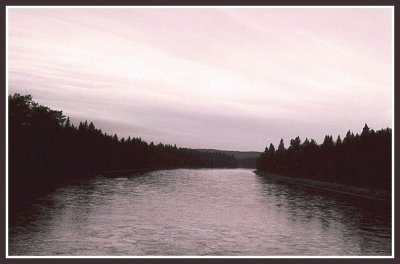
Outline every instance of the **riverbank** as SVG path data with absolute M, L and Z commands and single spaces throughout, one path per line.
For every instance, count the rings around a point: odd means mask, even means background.
M 157 170 L 156 168 L 142 168 L 140 169 L 108 170 L 101 170 L 89 171 L 89 170 L 61 172 L 34 173 L 29 176 L 24 176 L 22 181 L 14 181 L 10 175 L 8 188 L 9 192 L 9 197 L 10 207 L 19 207 L 20 205 L 33 200 L 50 192 L 59 186 L 63 185 L 66 181 L 76 179 L 83 179 L 100 175 L 106 177 L 135 176 L 147 172 Z
M 268 173 L 257 170 L 253 172 L 258 175 L 263 177 L 267 177 L 275 180 L 282 181 L 294 184 L 315 188 L 326 191 L 341 193 L 347 195 L 357 196 L 372 199 L 381 200 L 387 202 L 391 202 L 391 196 L 390 192 L 372 188 L 363 188 L 335 183 L 330 182 L 326 182 L 308 179 L 302 178 L 297 178 L 286 176 Z
M 155 170 L 159 170 L 156 168 L 142 168 L 140 169 L 134 169 L 114 170 L 102 170 L 85 172 L 75 173 L 73 174 L 69 173 L 69 175 L 82 176 L 95 176 L 100 175 L 108 177 L 117 177 L 126 175 L 129 176 L 135 174 L 143 173 Z

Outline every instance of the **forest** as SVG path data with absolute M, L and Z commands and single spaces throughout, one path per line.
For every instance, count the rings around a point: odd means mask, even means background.
M 9 116 L 8 125 L 8 160 L 9 190 L 11 197 L 18 197 L 72 177 L 78 173 L 88 175 L 93 172 L 120 170 L 145 170 L 180 168 L 235 168 L 239 166 L 237 158 L 221 151 L 196 150 L 169 145 L 149 143 L 137 137 L 119 138 L 117 134 L 108 134 L 95 127 L 92 122 L 82 121 L 77 125 L 72 124 L 69 118 L 63 115 L 62 111 L 54 110 L 34 102 L 31 95 L 21 95 L 17 93 L 8 97 Z M 268 145 L 256 161 L 257 169 L 264 172 L 294 177 L 345 184 L 350 186 L 379 188 L 387 191 L 391 191 L 392 133 L 390 128 L 373 131 L 366 123 L 360 134 L 355 134 L 349 130 L 343 140 L 339 135 L 335 141 L 331 135 L 325 136 L 323 143 L 318 145 L 315 140 L 306 138 L 302 143 L 299 137 L 291 140 L 287 149 L 282 138 L 276 150 L 273 144 Z
M 290 145 L 286 149 L 282 138 L 276 150 L 272 143 L 266 148 L 257 161 L 257 169 L 264 172 L 288 176 L 343 184 L 351 186 L 367 188 L 376 188 L 390 192 L 391 188 L 392 156 L 392 147 L 391 142 L 392 136 L 392 132 L 390 128 L 382 129 L 374 132 L 366 123 L 360 135 L 349 131 L 343 139 L 339 135 L 335 141 L 331 135 L 326 135 L 322 144 L 318 145 L 315 140 L 306 138 L 302 143 L 299 137 L 290 140 Z
M 51 109 L 35 102 L 30 95 L 21 95 L 17 93 L 8 96 L 9 118 L 9 187 L 11 193 L 17 195 L 30 190 L 35 186 L 39 187 L 51 184 L 77 172 L 87 172 L 117 170 L 187 168 L 237 168 L 237 160 L 232 156 L 221 153 L 202 152 L 186 148 L 180 148 L 171 145 L 148 143 L 139 138 L 130 137 L 126 138 L 119 138 L 117 134 L 107 134 L 96 128 L 92 122 L 84 121 L 75 126 L 61 111 Z

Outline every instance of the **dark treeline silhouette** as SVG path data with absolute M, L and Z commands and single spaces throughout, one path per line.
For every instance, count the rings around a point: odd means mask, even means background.
M 390 128 L 375 131 L 371 129 L 365 124 L 361 134 L 354 135 L 352 132 L 348 131 L 343 141 L 339 135 L 335 142 L 331 136 L 327 135 L 320 146 L 312 139 L 310 140 L 306 139 L 301 143 L 300 137 L 290 140 L 290 146 L 286 149 L 282 138 L 277 150 L 272 143 L 265 150 L 257 161 L 257 169 L 265 172 L 294 177 L 304 178 L 337 183 L 360 187 L 368 187 L 381 189 L 387 191 L 391 191 L 391 144 L 392 132 Z
M 238 160 L 238 167 L 243 168 L 252 168 L 252 169 L 256 168 L 256 164 L 257 158 L 241 158 L 236 160 Z
M 237 167 L 237 160 L 232 156 L 221 153 L 202 152 L 185 148 L 180 148 L 170 145 L 147 143 L 139 138 L 120 138 L 115 134 L 109 135 L 96 128 L 93 123 L 85 121 L 75 126 L 63 115 L 62 111 L 56 111 L 33 101 L 30 95 L 13 94 L 9 96 L 9 182 L 11 191 L 22 190 L 24 186 L 29 188 L 31 184 L 39 185 L 48 183 L 57 180 L 62 176 L 56 175 L 61 172 L 65 174 L 79 172 L 87 172 L 107 170 L 118 170 L 184 168 L 196 168 Z
M 226 150 L 206 149 L 196 149 L 198 150 L 207 152 L 211 152 L 216 153 L 214 152 L 222 153 L 235 157 L 237 160 L 237 167 L 242 168 L 256 168 L 256 162 L 261 153 L 262 152 L 252 151 L 232 151 Z

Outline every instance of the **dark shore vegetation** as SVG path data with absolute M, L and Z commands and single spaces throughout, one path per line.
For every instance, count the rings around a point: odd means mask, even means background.
M 288 148 L 285 148 L 282 138 L 277 150 L 272 143 L 265 150 L 257 161 L 257 169 L 263 172 L 287 176 L 299 179 L 310 179 L 324 182 L 328 182 L 363 188 L 377 189 L 390 193 L 391 189 L 392 161 L 392 147 L 391 142 L 392 136 L 392 132 L 390 128 L 383 129 L 376 131 L 370 129 L 366 123 L 360 135 L 348 131 L 343 141 L 339 135 L 335 142 L 332 136 L 326 135 L 322 144 L 318 145 L 313 139 L 305 139 L 302 143 L 299 137 L 291 140 Z
M 94 172 L 125 171 L 137 171 L 157 169 L 184 168 L 232 168 L 237 167 L 237 160 L 232 156 L 221 153 L 202 152 L 186 148 L 180 148 L 171 145 L 148 143 L 139 138 L 120 138 L 115 134 L 107 134 L 96 128 L 92 122 L 85 121 L 76 126 L 60 111 L 50 109 L 33 101 L 31 95 L 14 94 L 8 97 L 9 109 L 9 186 L 11 200 L 40 190 L 71 177 L 83 177 Z
M 261 153 L 262 152 L 252 151 L 229 151 L 225 150 L 207 149 L 198 149 L 198 150 L 206 152 L 218 152 L 235 157 L 237 159 L 238 167 L 241 168 L 256 168 L 256 162 L 259 157 Z
M 148 143 L 139 138 L 132 137 L 120 138 L 115 134 L 104 133 L 91 122 L 85 121 L 76 126 L 60 111 L 50 109 L 33 101 L 30 95 L 13 94 L 8 97 L 9 107 L 9 140 L 8 165 L 9 197 L 11 203 L 52 188 L 57 184 L 72 178 L 90 177 L 91 175 L 100 174 L 112 176 L 158 169 L 189 168 L 221 168 L 254 167 L 253 163 L 257 158 L 256 167 L 261 172 L 286 176 L 299 179 L 307 179 L 362 188 L 371 188 L 390 193 L 391 183 L 392 148 L 391 144 L 392 132 L 390 128 L 375 131 L 365 125 L 361 133 L 354 135 L 350 130 L 342 140 L 339 135 L 335 142 L 331 136 L 326 136 L 322 144 L 318 145 L 313 139 L 301 141 L 299 137 L 291 140 L 289 147 L 285 148 L 283 139 L 276 150 L 272 143 L 261 154 L 257 153 L 234 152 L 213 150 L 180 148 L 171 145 Z

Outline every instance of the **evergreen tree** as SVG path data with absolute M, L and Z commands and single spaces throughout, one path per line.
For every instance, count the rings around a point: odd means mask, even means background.
M 276 173 L 293 177 L 300 177 L 346 184 L 361 187 L 368 187 L 379 188 L 390 192 L 391 185 L 391 129 L 389 128 L 376 131 L 370 129 L 366 123 L 360 135 L 354 133 L 349 130 L 343 140 L 338 136 L 335 143 L 331 135 L 326 135 L 322 144 L 318 145 L 314 139 L 306 140 L 300 145 L 300 137 L 290 140 L 290 147 L 286 150 L 282 138 L 275 156 L 272 143 L 268 149 L 268 152 L 264 152 L 257 161 L 257 169 L 272 173 Z
M 277 151 L 280 153 L 283 153 L 285 150 L 284 142 L 283 139 L 281 139 L 279 144 L 278 147 Z
M 140 138 L 131 138 L 118 140 L 117 134 L 107 134 L 96 128 L 93 122 L 81 121 L 77 127 L 73 126 L 69 118 L 65 118 L 61 111 L 56 111 L 44 106 L 35 103 L 30 95 L 24 96 L 16 94 L 9 96 L 9 184 L 11 196 L 15 199 L 51 185 L 70 177 L 76 173 L 85 174 L 93 171 L 135 169 L 159 169 L 184 167 L 189 168 L 236 167 L 238 162 L 234 157 L 218 153 L 205 153 L 194 150 L 174 147 L 160 143 L 156 147 L 153 143 L 148 144 Z M 59 172 L 64 176 L 56 176 Z

